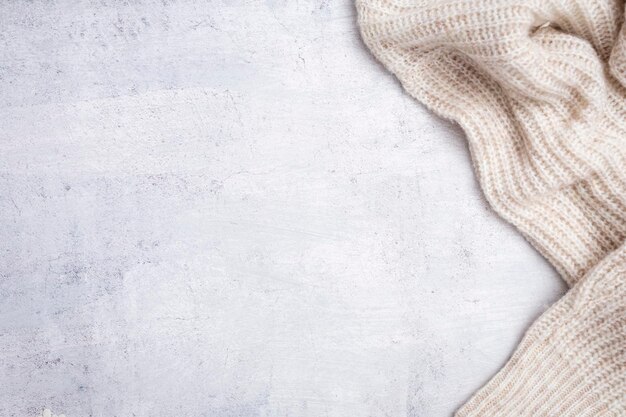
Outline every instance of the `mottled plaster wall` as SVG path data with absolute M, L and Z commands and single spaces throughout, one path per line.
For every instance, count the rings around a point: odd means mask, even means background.
M 502 365 L 529 324 L 565 290 L 554 272 L 512 228 L 488 209 L 473 176 L 461 130 L 437 118 L 404 94 L 394 79 L 372 60 L 358 38 L 352 1 L 39 1 L 2 2 L 0 15 L 0 416 L 34 416 L 45 407 L 69 417 L 251 416 L 448 416 Z

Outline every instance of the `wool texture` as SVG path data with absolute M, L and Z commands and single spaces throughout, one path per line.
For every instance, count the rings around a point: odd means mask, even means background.
M 626 196 L 626 32 L 623 0 L 449 0 L 356 0 L 358 20 L 364 42 L 379 61 L 398 78 L 408 93 L 440 115 L 458 123 L 465 131 L 478 181 L 493 210 L 514 225 L 554 266 L 572 289 L 531 327 L 507 365 L 458 412 L 457 416 L 626 416 Z

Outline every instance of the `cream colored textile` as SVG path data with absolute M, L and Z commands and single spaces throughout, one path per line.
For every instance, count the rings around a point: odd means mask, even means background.
M 494 0 L 356 0 L 362 38 L 375 56 L 397 77 L 408 92 L 437 113 L 460 124 L 466 132 L 478 180 L 493 209 L 513 224 L 557 269 L 573 289 L 531 328 L 509 364 L 457 414 L 461 416 L 626 416 L 626 250 L 623 245 L 626 235 L 626 36 L 623 1 L 595 0 L 542 0 L 520 1 Z

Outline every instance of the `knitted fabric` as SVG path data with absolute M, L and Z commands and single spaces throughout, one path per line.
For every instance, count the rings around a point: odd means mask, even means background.
M 626 416 L 626 249 L 623 245 L 626 235 L 626 36 L 623 1 L 608 0 L 532 0 L 515 2 L 506 0 L 356 0 L 362 38 L 379 61 L 396 75 L 408 93 L 442 116 L 456 121 L 465 130 L 478 180 L 489 203 L 504 218 L 510 222 L 555 266 L 572 290 L 530 329 L 516 353 L 500 373 L 457 413 L 461 416 Z

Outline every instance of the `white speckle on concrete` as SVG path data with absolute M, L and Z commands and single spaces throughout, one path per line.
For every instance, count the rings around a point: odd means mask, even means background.
M 369 55 L 358 37 L 352 1 L 99 1 L 4 1 L 0 11 L 0 416 L 36 416 L 46 407 L 68 417 L 251 416 L 448 416 L 505 363 L 526 328 L 565 288 L 549 265 L 509 226 L 488 209 L 473 176 L 462 132 L 415 103 Z

